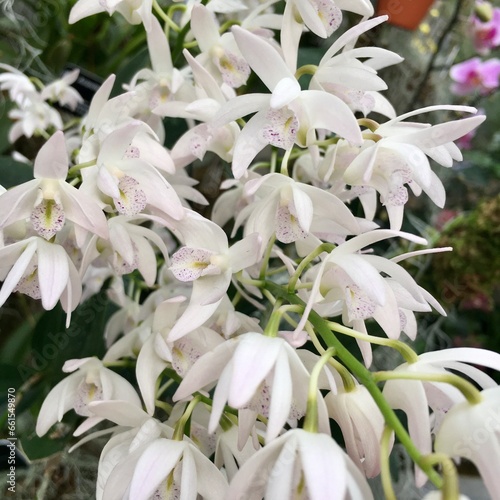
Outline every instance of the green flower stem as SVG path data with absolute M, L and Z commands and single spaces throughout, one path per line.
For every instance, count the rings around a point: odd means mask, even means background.
M 117 361 L 103 361 L 103 365 L 107 368 L 114 368 L 112 367 L 119 368 L 135 368 L 135 362 L 131 360 L 121 360 Z
M 390 453 L 390 445 L 391 437 L 393 432 L 391 428 L 387 425 L 386 425 L 383 432 L 381 440 L 381 446 L 380 450 L 381 460 L 381 480 L 385 498 L 385 500 L 397 500 L 392 484 L 392 480 L 390 470 L 390 465 L 389 461 Z
M 43 90 L 45 86 L 45 84 L 38 78 L 33 76 L 28 79 L 40 90 Z
M 175 46 L 172 51 L 172 61 L 174 65 L 182 53 L 184 46 L 184 41 L 187 34 L 190 30 L 190 21 L 188 21 L 184 27 L 178 32 L 177 38 Z M 202 0 L 202 5 L 206 4 L 206 0 Z
M 295 272 L 291 277 L 289 281 L 288 288 L 288 293 L 292 295 L 295 291 L 296 285 L 299 278 L 302 273 L 309 264 L 323 252 L 331 252 L 335 247 L 335 245 L 330 243 L 323 243 L 305 257 L 298 266 Z
M 159 5 L 157 0 L 153 0 L 153 8 L 154 10 L 165 23 L 168 27 L 172 29 L 176 32 L 180 32 L 181 30 L 177 24 L 173 22 L 171 18 L 164 12 L 160 5 Z
M 325 320 L 315 312 L 311 311 L 309 315 L 309 320 L 315 329 L 323 339 L 328 346 L 336 347 L 336 355 L 345 365 L 349 371 L 355 375 L 359 382 L 365 386 L 384 416 L 387 425 L 392 428 L 412 459 L 426 474 L 433 483 L 439 488 L 442 486 L 442 479 L 438 473 L 432 467 L 422 462 L 422 455 L 410 437 L 407 431 L 385 399 L 375 381 L 371 372 L 353 355 L 348 350 L 339 340 L 329 328 Z M 305 307 L 304 303 L 299 297 L 290 294 L 282 287 L 274 283 L 266 281 L 264 286 L 276 296 L 280 297 L 292 304 L 299 304 Z
M 335 353 L 335 348 L 329 347 L 322 355 L 319 361 L 315 365 L 311 373 L 309 384 L 308 396 L 306 414 L 303 426 L 303 429 L 309 432 L 317 433 L 318 427 L 318 412 L 317 403 L 318 381 L 319 377 L 324 366 Z
M 402 355 L 406 362 L 410 364 L 418 361 L 418 355 L 412 348 L 403 342 L 396 340 L 370 336 L 366 334 L 346 327 L 335 322 L 327 322 L 328 325 L 332 330 L 352 337 L 358 339 L 379 345 L 387 346 L 395 349 Z
M 277 164 L 278 152 L 276 148 L 273 148 L 271 154 L 270 169 L 270 173 L 275 173 Z
M 163 401 L 159 400 L 155 400 L 155 406 L 162 409 L 169 417 L 172 411 L 172 406 L 169 404 Z
M 377 142 L 381 140 L 382 138 L 382 136 L 378 134 L 370 132 L 363 132 L 362 135 L 363 139 L 367 140 L 371 140 L 375 142 Z
M 230 430 L 234 425 L 234 424 L 230 418 L 223 413 L 219 422 L 219 424 L 223 431 L 226 432 Z
M 271 237 L 266 248 L 265 254 L 264 254 L 261 267 L 260 270 L 259 277 L 260 281 L 265 279 L 268 266 L 270 258 L 273 248 L 275 240 L 275 236 Z
M 340 139 L 339 137 L 331 137 L 331 138 L 323 140 L 318 140 L 313 142 L 313 146 L 314 145 L 321 147 L 326 147 L 326 148 L 332 145 L 334 145 L 338 143 Z
M 380 371 L 373 374 L 373 379 L 377 382 L 388 380 L 396 380 L 400 379 L 439 382 L 452 385 L 462 392 L 462 393 L 469 403 L 469 404 L 474 405 L 480 403 L 483 399 L 480 391 L 471 383 L 459 376 L 451 373 L 433 373 L 390 371 Z
M 312 64 L 308 64 L 299 68 L 295 73 L 295 77 L 298 81 L 303 75 L 313 75 L 317 72 L 318 66 Z
M 443 481 L 442 494 L 442 500 L 459 500 L 460 496 L 459 482 L 457 470 L 453 461 L 448 455 L 441 453 L 433 453 L 433 454 L 423 457 L 423 462 L 432 465 L 440 464 L 442 468 Z
M 37 128 L 34 135 L 39 135 L 43 137 L 46 140 L 50 139 L 51 135 L 44 130 L 39 128 Z
M 81 118 L 74 118 L 65 123 L 63 127 L 63 131 L 66 131 L 72 127 L 75 126 L 79 125 L 81 122 Z
M 289 177 L 288 168 L 288 163 L 293 147 L 292 149 L 286 150 L 281 162 L 281 164 L 280 173 Z
M 328 360 L 328 364 L 330 364 L 337 372 L 341 377 L 345 393 L 346 392 L 352 392 L 356 387 L 354 380 L 350 372 L 340 363 L 331 356 Z M 313 344 L 319 353 L 322 355 L 326 352 L 326 349 L 322 346 L 313 329 L 310 325 L 306 325 L 306 329 Z
M 280 308 L 282 301 L 280 298 L 274 304 L 273 308 L 273 312 L 272 312 L 268 322 L 263 332 L 265 336 L 272 337 L 276 337 L 279 329 L 279 324 L 280 324 L 283 313 Z
M 366 118 L 362 118 L 357 120 L 358 124 L 367 128 L 372 132 L 376 131 L 380 125 L 375 121 L 371 119 Z
M 221 25 L 219 29 L 219 33 L 222 34 L 229 30 L 232 26 L 236 25 L 240 26 L 241 24 L 241 22 L 237 20 L 232 19 L 225 22 Z
M 235 308 L 240 301 L 242 297 L 241 293 L 238 291 L 237 291 L 234 296 L 232 300 L 231 299 L 231 304 L 232 304 Z
M 235 274 L 236 279 L 242 283 L 243 284 L 254 286 L 260 288 L 262 288 L 265 282 L 261 280 L 257 280 L 249 278 L 245 278 L 243 275 L 242 271 L 239 272 Z
M 167 14 L 170 19 L 173 19 L 175 12 L 179 11 L 183 13 L 187 10 L 186 5 L 182 4 L 174 4 L 170 6 L 167 11 Z
M 87 162 L 86 162 L 75 165 L 71 167 L 68 171 L 68 176 L 71 177 L 75 175 L 81 170 L 84 168 L 90 167 L 96 165 L 96 160 L 92 160 Z
M 166 382 L 157 390 L 156 397 L 159 398 L 175 381 L 172 379 L 171 379 Z
M 195 396 L 190 402 L 187 407 L 182 416 L 176 424 L 173 436 L 173 440 L 182 441 L 184 436 L 185 426 L 189 419 L 195 407 L 201 400 L 200 396 Z

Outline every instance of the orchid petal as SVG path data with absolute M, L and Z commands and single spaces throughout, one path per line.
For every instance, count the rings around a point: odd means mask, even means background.
M 52 309 L 56 304 L 68 284 L 69 272 L 68 257 L 64 248 L 58 245 L 46 242 L 39 238 L 37 251 L 38 259 L 38 271 L 42 304 L 46 310 Z
M 310 121 L 312 127 L 318 129 L 325 129 L 335 133 L 346 139 L 351 143 L 357 145 L 361 145 L 363 140 L 359 126 L 353 113 L 349 107 L 339 98 L 331 94 L 316 90 L 308 90 L 301 92 L 300 98 L 304 107 L 307 111 Z M 325 114 L 325 109 L 330 110 Z
M 168 39 L 165 35 L 157 18 L 153 16 L 152 19 L 151 28 L 147 34 L 148 49 L 153 70 L 158 74 L 171 74 L 173 67 L 171 57 L 171 53 Z
M 57 131 L 40 149 L 34 162 L 34 177 L 38 179 L 45 178 L 50 179 L 65 180 L 68 172 L 68 157 L 64 135 L 63 131 Z
M 320 434 L 310 433 L 303 431 L 299 434 L 298 446 L 299 454 L 308 492 L 311 498 L 320 498 L 326 500 L 335 500 L 344 497 L 347 479 L 346 474 L 342 472 L 345 468 L 345 460 L 341 449 L 331 437 Z
M 148 413 L 153 416 L 155 410 L 156 390 L 156 383 L 159 376 L 168 365 L 165 361 L 158 356 L 154 348 L 155 334 L 151 334 L 144 343 L 138 355 L 136 366 L 136 377 L 142 397 Z
M 139 500 L 148 500 L 162 482 L 171 472 L 180 460 L 187 446 L 187 443 L 160 438 L 151 443 L 144 451 L 137 462 L 130 485 L 130 493 L 129 497 Z
M 138 406 L 128 401 L 118 400 L 110 400 L 108 401 L 93 401 L 89 403 L 89 409 L 96 415 L 104 419 L 110 420 L 118 425 L 130 427 L 139 427 L 147 421 L 150 416 Z
M 272 92 L 282 79 L 287 78 L 292 81 L 296 80 L 283 59 L 272 45 L 258 36 L 237 26 L 233 26 L 232 31 L 239 48 L 243 56 L 250 66 L 268 88 Z

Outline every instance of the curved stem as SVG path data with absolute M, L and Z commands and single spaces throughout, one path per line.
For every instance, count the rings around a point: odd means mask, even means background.
M 279 331 L 279 326 L 283 312 L 280 310 L 281 300 L 282 299 L 278 299 L 274 304 L 273 308 L 273 312 L 272 312 L 269 320 L 263 332 L 265 336 L 272 337 L 277 337 L 278 329 Z
M 300 276 L 306 267 L 316 258 L 323 252 L 328 252 L 332 251 L 335 247 L 335 245 L 330 243 L 323 243 L 305 257 L 298 266 L 294 274 L 290 278 L 288 286 L 288 293 L 292 294 L 295 292 L 296 284 Z
M 264 280 L 266 276 L 266 273 L 268 265 L 273 248 L 275 240 L 275 236 L 273 236 L 269 241 L 263 258 L 262 263 L 260 270 L 259 277 L 260 280 Z
M 315 365 L 311 373 L 309 387 L 306 414 L 303 426 L 303 429 L 307 431 L 316 433 L 318 428 L 318 411 L 317 404 L 318 382 L 319 376 L 324 366 L 335 353 L 335 348 L 329 347 L 322 355 L 319 361 Z
M 195 407 L 201 400 L 200 396 L 195 396 L 190 402 L 181 418 L 179 420 L 176 425 L 173 436 L 173 440 L 182 441 L 184 434 L 185 426 L 191 415 Z
M 381 460 L 381 480 L 383 488 L 384 494 L 386 500 L 397 500 L 392 484 L 392 481 L 390 469 L 390 464 L 389 460 L 390 456 L 390 445 L 391 437 L 393 432 L 391 428 L 386 425 L 383 432 L 381 440 L 381 446 L 380 450 Z
M 469 404 L 474 405 L 480 403 L 483 399 L 480 391 L 471 383 L 459 376 L 452 373 L 433 373 L 390 371 L 380 371 L 373 374 L 373 378 L 376 382 L 388 380 L 396 380 L 400 379 L 409 380 L 428 381 L 444 383 L 451 385 L 460 390 L 469 403 Z
M 317 72 L 318 66 L 311 64 L 307 64 L 297 69 L 295 73 L 295 77 L 298 81 L 303 75 L 313 75 Z
M 68 176 L 72 176 L 74 175 L 84 168 L 90 167 L 96 165 L 96 160 L 90 160 L 90 161 L 78 164 L 71 167 L 68 171 Z
M 280 173 L 289 177 L 288 167 L 288 163 L 292 149 L 287 149 L 289 150 L 286 150 L 281 163 Z
M 403 342 L 396 340 L 370 336 L 366 334 L 346 327 L 335 322 L 327 322 L 328 326 L 334 331 L 344 334 L 357 339 L 369 342 L 374 344 L 386 346 L 393 348 L 398 351 L 402 355 L 406 362 L 410 364 L 418 361 L 418 355 L 412 348 Z
M 345 392 L 351 392 L 356 389 L 356 385 L 350 372 L 340 363 L 332 357 L 328 358 L 328 363 L 332 366 L 340 376 L 342 380 L 343 386 Z M 326 349 L 321 345 L 313 329 L 310 325 L 306 325 L 306 329 L 313 344 L 317 350 L 321 355 L 325 353 Z
M 361 118 L 357 120 L 358 124 L 367 128 L 372 132 L 376 131 L 380 125 L 375 121 L 371 119 L 365 118 Z
M 427 463 L 430 465 L 440 464 L 442 468 L 443 479 L 442 496 L 443 500 L 459 500 L 460 496 L 459 482 L 457 470 L 453 461 L 448 455 L 441 453 L 434 453 L 423 458 L 423 462 Z
M 172 20 L 163 10 L 160 5 L 159 5 L 157 0 L 153 0 L 153 8 L 154 10 L 165 23 L 167 26 L 177 32 L 180 32 L 180 29 L 178 25 L 172 21 Z

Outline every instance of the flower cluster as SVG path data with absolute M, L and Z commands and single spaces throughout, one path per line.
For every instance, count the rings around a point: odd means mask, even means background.
M 500 355 L 482 350 L 460 349 L 417 355 L 400 337 L 417 337 L 416 313 L 444 309 L 400 264 L 404 259 L 445 249 L 416 249 L 428 242 L 420 236 L 401 231 L 407 200 L 424 193 L 441 208 L 446 196 L 433 164 L 449 167 L 463 158 L 454 142 L 472 131 L 486 118 L 467 106 L 433 106 L 398 116 L 383 92 L 387 87 L 377 70 L 402 62 L 399 56 L 383 48 L 355 46 L 359 37 L 387 19 L 375 17 L 369 0 L 292 0 L 262 3 L 249 0 L 218 0 L 176 3 L 167 12 L 148 0 L 78 1 L 71 12 L 70 23 L 98 13 L 120 14 L 130 23 L 144 25 L 151 65 L 137 72 L 121 94 L 110 98 L 115 76 L 110 75 L 93 97 L 88 113 L 77 126 L 61 126 L 44 100 L 36 122 L 19 113 L 11 136 L 50 135 L 34 160 L 33 179 L 0 194 L 0 279 L 0 305 L 15 291 L 40 300 L 47 311 L 60 302 L 70 323 L 72 312 L 108 279 L 119 309 L 109 320 L 105 334 L 108 352 L 101 358 L 68 359 L 63 371 L 72 373 L 51 390 L 39 412 L 36 433 L 43 435 L 70 410 L 85 418 L 73 434 L 78 437 L 104 421 L 115 423 L 100 458 L 96 491 L 97 499 L 350 499 L 373 498 L 367 479 L 383 474 L 386 493 L 390 497 L 389 454 L 396 437 L 415 461 L 418 486 L 430 478 L 436 486 L 451 490 L 457 481 L 453 466 L 436 473 L 434 465 L 461 455 L 475 461 L 493 498 L 499 491 L 500 434 L 493 418 L 490 440 L 491 458 L 485 461 L 472 441 L 458 448 L 453 442 L 471 420 L 479 426 L 500 403 L 500 388 L 474 364 L 500 370 Z M 209 160 L 230 169 L 208 219 L 192 208 L 209 202 L 196 190 L 189 165 Z M 32 80 L 4 66 L 0 81 L 21 109 L 35 102 Z M 299 45 L 306 30 L 321 38 L 335 37 L 318 65 L 298 66 Z M 392 372 L 370 372 L 373 343 L 400 351 L 405 362 Z M 79 99 L 68 86 L 73 75 L 43 89 L 44 97 L 74 103 Z M 184 118 L 188 130 L 167 150 L 167 118 Z M 409 242 L 413 251 L 388 258 L 377 244 L 400 238 Z M 455 118 L 439 124 L 422 122 L 421 115 L 450 110 Z M 345 9 L 358 17 L 359 23 L 338 35 Z M 123 363 L 135 368 L 133 384 L 111 369 Z M 380 204 L 387 211 L 390 229 L 380 228 L 374 216 Z M 330 434 L 333 420 L 340 428 L 346 446 L 341 446 Z M 354 337 L 359 347 L 351 352 L 343 345 L 343 338 Z M 396 408 L 407 413 L 407 427 L 396 417 Z M 384 336 L 372 335 L 375 321 Z M 252 91 L 255 80 L 260 80 L 259 92 Z M 358 199 L 360 210 L 354 214 L 352 207 Z
M 450 71 L 450 76 L 453 81 L 452 92 L 460 96 L 473 94 L 488 95 L 497 90 L 500 84 L 500 59 L 492 58 L 484 61 L 476 56 L 453 66 Z M 477 0 L 475 6 L 475 12 L 469 20 L 469 28 L 475 51 L 479 56 L 487 56 L 491 50 L 500 46 L 500 8 L 494 8 L 488 1 Z

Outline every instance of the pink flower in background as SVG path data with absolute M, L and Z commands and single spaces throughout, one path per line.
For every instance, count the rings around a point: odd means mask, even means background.
M 451 78 L 455 82 L 452 86 L 452 92 L 458 95 L 465 95 L 478 91 L 482 94 L 486 94 L 498 88 L 499 84 L 500 68 L 500 59 L 494 58 L 483 62 L 480 58 L 476 57 L 455 65 L 451 67 L 450 74 Z
M 500 8 L 494 8 L 491 19 L 485 22 L 475 16 L 471 17 L 472 27 L 472 36 L 475 49 L 480 55 L 485 55 L 489 54 L 490 50 L 496 47 L 500 46 Z

